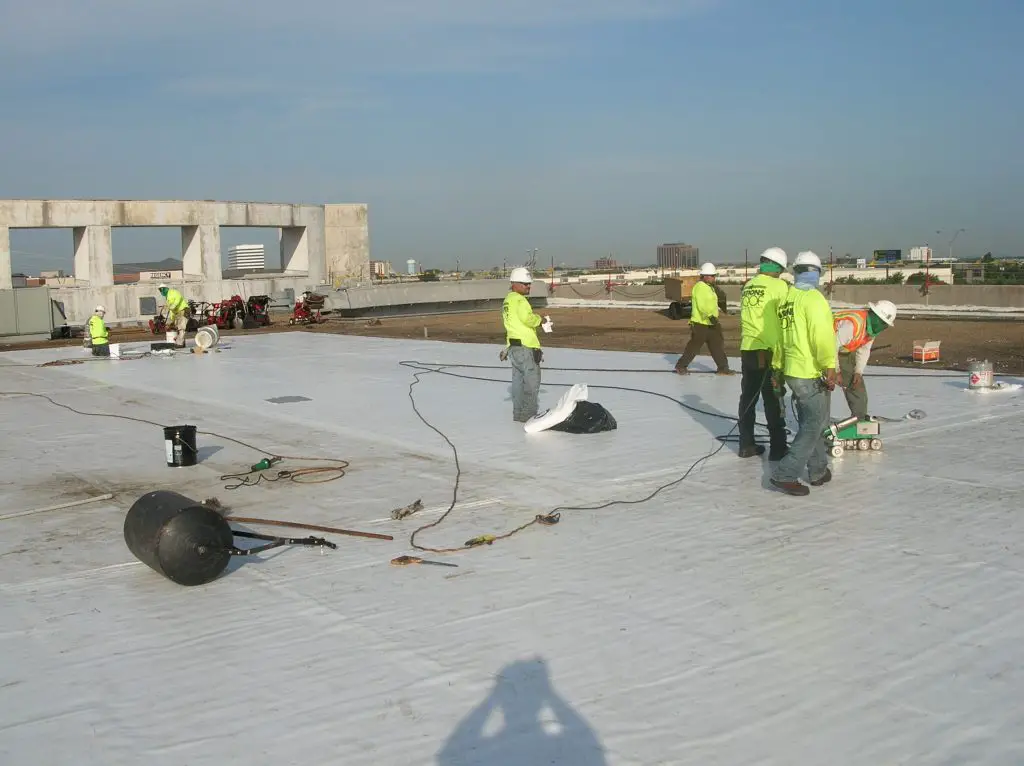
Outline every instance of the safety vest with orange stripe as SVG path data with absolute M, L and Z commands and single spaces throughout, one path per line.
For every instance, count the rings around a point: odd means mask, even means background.
M 873 337 L 868 332 L 867 326 L 868 320 L 868 311 L 863 309 L 843 310 L 834 312 L 834 330 L 836 334 L 839 353 L 852 353 L 873 341 Z

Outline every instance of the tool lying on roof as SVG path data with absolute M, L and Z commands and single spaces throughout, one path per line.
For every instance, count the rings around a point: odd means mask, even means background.
M 285 545 L 298 545 L 337 548 L 336 544 L 319 537 L 297 538 L 274 537 L 253 532 L 233 530 L 223 515 L 214 509 L 174 492 L 160 490 L 145 494 L 132 505 L 125 518 L 123 532 L 125 543 L 135 557 L 155 571 L 177 584 L 191 586 L 209 583 L 223 573 L 232 556 L 248 556 Z M 265 545 L 247 549 L 237 547 L 234 543 L 235 536 L 268 541 Z
M 296 528 L 352 536 L 363 537 L 372 539 L 393 540 L 393 536 L 375 533 L 361 532 L 352 530 L 288 521 L 233 516 L 229 507 L 222 505 L 217 497 L 205 499 L 200 505 L 209 508 L 234 521 L 242 523 L 262 524 Z
M 452 567 L 458 567 L 458 565 L 453 563 L 427 560 L 417 557 L 402 555 L 391 560 L 391 565 L 402 566 L 416 564 L 430 565 Z

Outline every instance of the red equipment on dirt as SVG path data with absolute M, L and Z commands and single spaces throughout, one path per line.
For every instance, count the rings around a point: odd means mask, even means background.
M 220 329 L 243 329 L 246 312 L 246 305 L 240 295 L 234 295 L 229 299 L 212 305 L 211 324 L 215 324 Z
M 326 321 L 321 317 L 321 311 L 326 300 L 326 296 L 313 293 L 309 291 L 305 291 L 302 295 L 302 299 L 295 304 L 292 316 L 289 320 L 289 325 L 302 324 L 314 324 Z
M 270 326 L 271 322 L 269 312 L 270 297 L 266 295 L 251 296 L 246 303 L 246 309 L 247 313 L 244 322 L 246 327 Z

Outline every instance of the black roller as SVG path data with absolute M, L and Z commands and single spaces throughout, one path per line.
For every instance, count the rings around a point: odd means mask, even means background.
M 177 584 L 188 586 L 205 584 L 217 578 L 225 569 L 232 555 L 234 547 L 232 530 L 225 518 L 215 511 L 177 493 L 169 491 L 153 491 L 139 498 L 129 510 L 124 523 L 124 537 L 128 548 L 140 561 Z

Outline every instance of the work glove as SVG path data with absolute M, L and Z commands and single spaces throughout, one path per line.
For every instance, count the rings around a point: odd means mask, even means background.
M 825 371 L 824 378 L 824 385 L 827 390 L 832 391 L 836 388 L 837 382 L 837 370 L 833 368 Z
M 507 347 L 506 349 L 502 349 L 500 353 L 499 354 L 499 360 L 503 362 L 507 360 L 508 356 L 508 352 Z
M 863 385 L 863 376 L 859 373 L 855 373 L 852 378 L 850 385 L 850 389 L 860 389 Z
M 543 351 L 540 349 L 534 349 L 533 354 L 535 362 L 539 365 L 543 359 Z
M 551 333 L 553 326 L 553 322 L 549 316 L 545 315 L 544 317 L 545 321 L 541 326 L 542 330 L 546 333 Z

